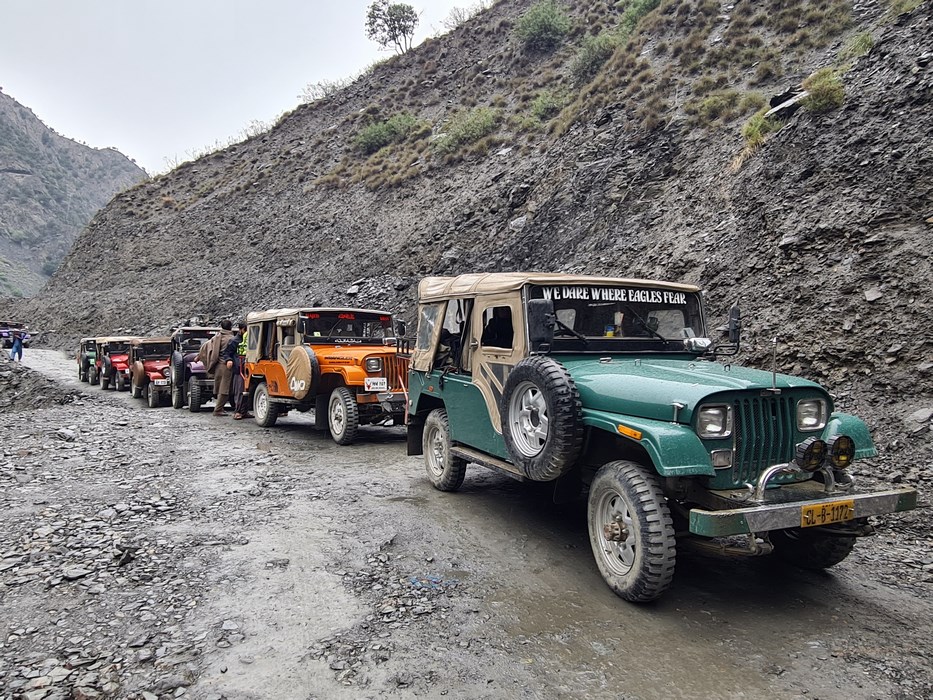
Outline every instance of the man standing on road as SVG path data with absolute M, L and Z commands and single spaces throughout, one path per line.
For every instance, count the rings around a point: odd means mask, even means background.
M 13 330 L 12 334 L 13 342 L 10 354 L 10 359 L 15 360 L 22 361 L 23 349 L 23 335 L 21 331 L 17 330 Z
M 244 394 L 245 382 L 245 358 L 248 332 L 246 324 L 241 321 L 238 325 L 238 331 L 228 343 L 223 356 L 224 360 L 232 370 L 232 396 L 234 404 L 234 420 L 240 420 L 251 416 L 248 411 L 247 398 Z
M 232 323 L 228 318 L 220 322 L 221 331 L 208 342 L 214 345 L 208 350 L 209 361 L 205 363 L 209 370 L 213 366 L 216 399 L 213 416 L 226 416 L 225 406 L 229 398 L 231 384 L 232 372 L 223 356 L 233 336 L 232 331 Z

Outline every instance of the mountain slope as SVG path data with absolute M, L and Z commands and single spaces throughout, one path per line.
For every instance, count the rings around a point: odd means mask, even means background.
M 56 269 L 78 235 L 97 211 L 118 192 L 147 178 L 145 172 L 114 149 L 93 149 L 63 137 L 48 128 L 27 108 L 0 91 L 0 236 L 0 294 L 34 294 Z
M 503 1 L 456 30 L 384 64 L 328 100 L 300 107 L 265 134 L 188 164 L 117 196 L 86 229 L 45 293 L 20 308 L 67 339 L 121 329 L 155 332 L 191 315 L 242 315 L 251 309 L 317 303 L 388 306 L 411 317 L 414 287 L 420 276 L 483 270 L 540 269 L 651 277 L 699 283 L 708 290 L 709 310 L 715 320 L 737 299 L 746 315 L 747 360 L 771 365 L 772 338 L 778 336 L 777 365 L 843 389 L 856 406 L 886 396 L 930 397 L 933 380 L 928 323 L 933 314 L 929 298 L 933 120 L 933 26 L 930 1 L 901 16 L 888 13 L 887 4 L 777 0 L 762 2 L 662 1 L 586 85 L 574 83 L 572 68 L 586 36 L 615 26 L 624 16 L 617 8 L 582 2 L 567 3 L 575 28 L 554 53 L 528 52 L 513 31 L 530 2 Z M 799 109 L 756 151 L 743 153 L 742 127 L 763 102 L 798 85 L 814 71 L 831 65 L 842 71 L 846 101 L 828 112 Z M 371 155 L 360 152 L 354 141 L 364 128 L 405 112 L 420 121 L 408 137 Z M 450 152 L 438 146 L 476 106 L 494 110 L 495 131 Z M 565 96 L 562 111 L 537 123 L 534 106 L 544 97 Z M 842 60 L 851 40 L 870 34 L 873 46 L 865 56 Z M 98 252 L 116 239 L 122 244 L 102 261 Z

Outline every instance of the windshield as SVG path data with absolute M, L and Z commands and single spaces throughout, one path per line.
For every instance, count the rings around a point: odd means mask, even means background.
M 181 351 L 184 353 L 196 352 L 200 350 L 202 344 L 210 340 L 213 334 L 183 334 L 180 339 Z
M 129 350 L 129 342 L 112 342 L 107 345 L 106 350 L 106 354 L 111 355 L 128 354 Z
M 323 311 L 303 313 L 299 322 L 299 329 L 303 335 L 304 342 L 312 344 L 325 342 L 346 343 L 355 343 L 374 342 L 381 344 L 383 339 L 393 336 L 392 316 L 388 314 L 353 311 Z
M 654 288 L 566 285 L 562 286 L 530 286 L 529 298 L 548 299 L 553 301 L 557 324 L 555 328 L 555 344 L 564 339 L 576 339 L 578 345 L 582 339 L 603 339 L 623 347 L 631 341 L 652 341 L 652 345 L 667 345 L 677 340 L 676 349 L 682 349 L 681 340 L 693 337 L 706 337 L 699 297 L 694 293 Z M 604 341 L 599 347 L 606 348 Z
M 139 347 L 139 353 L 141 357 L 149 359 L 153 358 L 160 359 L 168 359 L 171 353 L 171 344 L 167 342 L 165 343 L 141 344 Z

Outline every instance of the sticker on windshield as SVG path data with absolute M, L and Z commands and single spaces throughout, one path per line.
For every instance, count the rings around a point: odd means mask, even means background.
M 604 302 L 631 302 L 672 305 L 687 305 L 687 295 L 683 292 L 664 290 L 611 287 L 561 286 L 541 287 L 545 300 L 576 300 Z

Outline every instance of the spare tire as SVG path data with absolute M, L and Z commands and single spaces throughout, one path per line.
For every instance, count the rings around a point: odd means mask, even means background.
M 299 401 L 305 399 L 308 395 L 317 393 L 319 388 L 321 375 L 319 363 L 313 350 L 305 346 L 296 346 L 289 355 L 285 364 L 286 381 L 292 396 Z
M 571 375 L 563 365 L 548 356 L 535 355 L 520 361 L 510 373 L 504 385 L 500 408 L 504 441 L 511 460 L 530 480 L 547 481 L 555 479 L 573 468 L 582 450 L 584 429 L 580 396 Z

